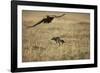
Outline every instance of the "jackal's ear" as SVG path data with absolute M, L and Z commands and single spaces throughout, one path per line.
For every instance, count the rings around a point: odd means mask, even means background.
M 51 15 L 47 15 L 44 17 L 49 17 Z

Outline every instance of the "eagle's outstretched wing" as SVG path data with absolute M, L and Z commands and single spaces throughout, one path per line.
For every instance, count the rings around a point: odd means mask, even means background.
M 32 26 L 28 26 L 28 28 L 34 27 L 40 24 L 45 20 L 43 18 L 42 20 L 38 22 Z
M 53 17 L 58 18 L 63 16 L 67 14 L 63 14 L 59 16 L 53 15 Z

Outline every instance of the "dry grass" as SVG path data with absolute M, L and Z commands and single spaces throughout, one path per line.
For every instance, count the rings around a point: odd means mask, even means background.
M 60 15 L 63 13 L 59 12 L 42 12 L 30 11 L 26 11 L 24 10 L 22 14 L 22 33 L 23 31 L 22 38 L 22 61 L 24 62 L 41 61 L 49 61 L 64 60 L 68 60 L 85 59 L 89 59 L 90 57 L 90 16 L 89 14 L 79 13 L 65 13 L 66 15 L 60 18 L 55 18 L 52 22 L 52 23 L 47 24 L 43 24 L 43 23 L 33 28 L 27 28 L 27 26 L 31 26 L 38 22 L 39 21 L 44 17 L 47 15 Z M 62 38 L 65 42 L 63 45 L 58 46 L 55 42 L 50 39 L 53 37 L 55 37 L 58 36 Z

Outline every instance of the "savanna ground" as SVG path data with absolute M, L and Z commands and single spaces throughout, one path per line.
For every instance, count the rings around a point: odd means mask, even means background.
M 37 27 L 29 28 L 26 27 L 31 26 L 35 24 L 48 15 L 60 15 L 64 13 L 58 12 L 45 12 L 31 11 L 23 10 L 22 15 L 22 61 L 25 62 L 42 61 L 49 61 L 66 60 L 72 60 L 89 59 L 90 57 L 90 15 L 87 13 L 68 13 L 66 12 L 64 16 L 59 18 L 55 18 L 51 23 L 47 24 L 41 23 L 42 24 L 35 26 Z M 51 40 L 52 37 L 56 37 L 58 36 L 65 41 L 65 43 L 59 46 L 55 41 Z

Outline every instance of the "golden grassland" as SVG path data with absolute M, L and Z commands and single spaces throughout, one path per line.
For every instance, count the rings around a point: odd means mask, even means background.
M 48 24 L 40 23 L 42 24 L 35 26 L 37 27 L 29 28 L 26 27 L 31 26 L 35 24 L 47 15 L 60 15 L 64 13 L 58 12 L 47 12 L 29 11 L 23 10 L 22 15 L 22 61 L 25 62 L 42 61 L 49 61 L 66 60 L 72 60 L 89 59 L 90 57 L 90 15 L 86 13 L 65 13 L 66 15 L 62 17 L 58 18 L 56 18 L 52 21 L 53 22 Z M 65 43 L 59 46 L 55 41 L 51 40 L 52 37 L 55 37 L 58 36 L 65 41 Z

